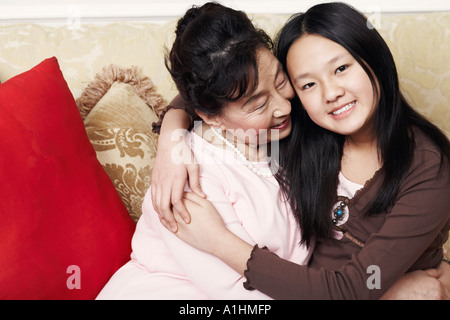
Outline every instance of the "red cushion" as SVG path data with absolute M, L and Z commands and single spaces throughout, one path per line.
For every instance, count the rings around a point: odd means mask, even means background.
M 131 239 L 135 226 L 111 181 L 97 160 L 95 152 L 89 141 L 74 99 L 60 70 L 55 57 L 44 61 L 32 69 L 9 80 L 0 85 L 0 299 L 93 299 L 116 270 L 130 259 Z

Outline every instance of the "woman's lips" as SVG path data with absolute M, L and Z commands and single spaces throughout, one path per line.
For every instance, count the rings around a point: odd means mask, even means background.
M 282 129 L 286 128 L 290 121 L 290 117 L 289 117 L 281 123 L 275 126 L 273 126 L 269 129 L 283 130 Z

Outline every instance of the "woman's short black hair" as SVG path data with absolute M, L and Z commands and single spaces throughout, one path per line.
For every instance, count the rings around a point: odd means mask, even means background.
M 178 22 L 176 30 L 176 38 L 170 52 L 166 55 L 165 63 L 183 99 L 192 103 L 192 107 L 208 115 L 216 115 L 221 114 L 224 105 L 254 91 L 258 84 L 258 49 L 263 48 L 272 49 L 272 42 L 269 36 L 263 31 L 254 27 L 247 15 L 243 12 L 234 10 L 216 3 L 207 3 L 200 7 L 192 7 Z

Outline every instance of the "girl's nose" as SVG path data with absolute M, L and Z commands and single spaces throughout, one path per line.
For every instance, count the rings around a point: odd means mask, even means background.
M 328 102 L 332 102 L 336 101 L 339 97 L 343 96 L 345 91 L 344 91 L 343 87 L 339 85 L 340 84 L 336 81 L 330 80 L 323 85 L 324 89 L 323 90 L 324 99 Z

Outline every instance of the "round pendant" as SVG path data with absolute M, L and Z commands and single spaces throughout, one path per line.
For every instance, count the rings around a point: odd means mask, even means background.
M 338 203 L 333 210 L 333 214 L 332 219 L 333 224 L 337 225 L 339 221 L 341 221 L 344 217 L 345 210 L 349 211 L 348 210 L 347 205 L 349 200 L 347 197 L 339 196 L 338 197 L 339 202 Z

